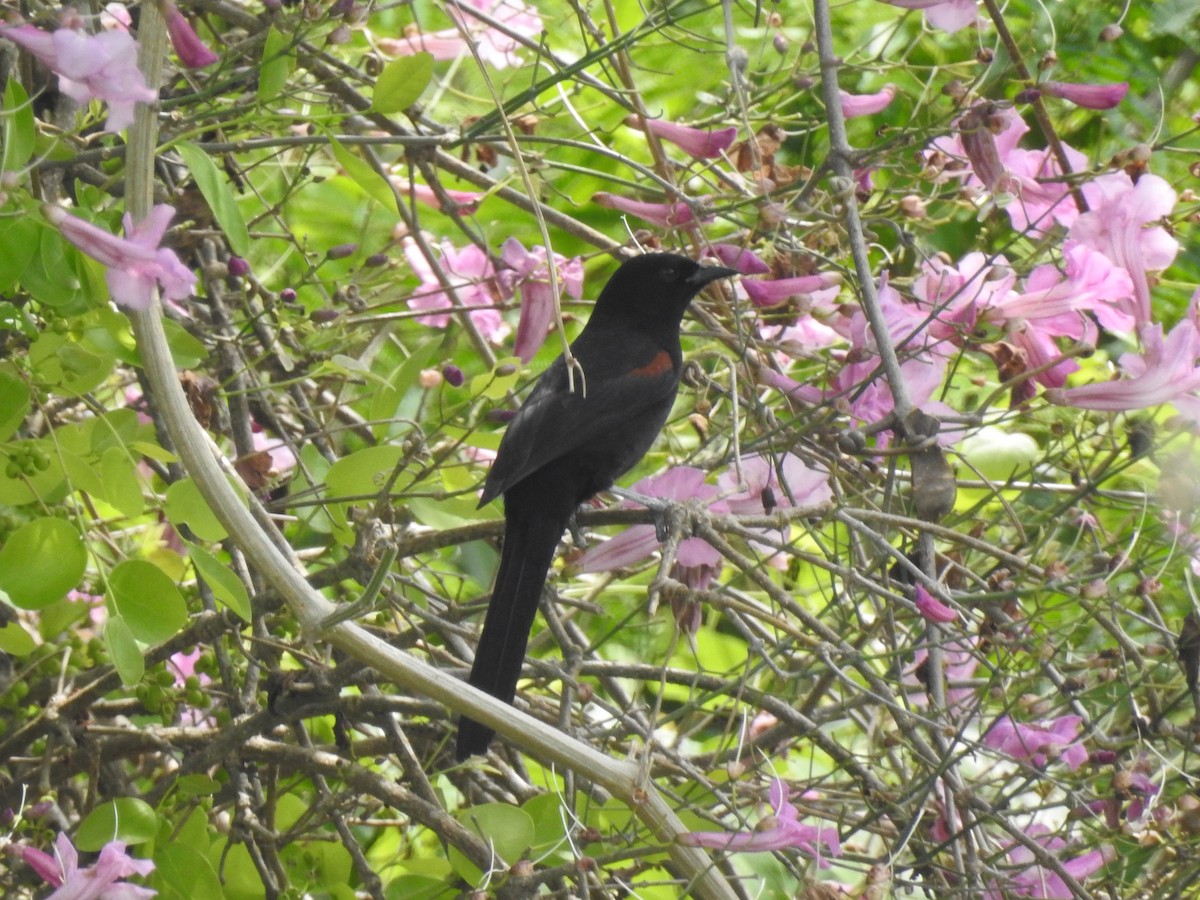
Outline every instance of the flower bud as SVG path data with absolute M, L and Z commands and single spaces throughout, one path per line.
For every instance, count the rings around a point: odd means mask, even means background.
M 330 260 L 334 260 L 346 258 L 352 255 L 357 251 L 358 247 L 357 243 L 346 243 L 332 247 L 327 251 L 326 258 Z
M 441 373 L 446 383 L 453 387 L 459 387 L 465 382 L 465 377 L 462 371 L 458 366 L 451 364 L 447 364 L 442 369 Z

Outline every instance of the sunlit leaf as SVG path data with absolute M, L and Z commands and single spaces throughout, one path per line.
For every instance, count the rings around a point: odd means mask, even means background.
M 78 529 L 66 520 L 52 517 L 43 517 L 27 522 L 9 536 L 0 550 L 0 587 L 14 605 L 27 609 L 39 609 L 59 599 L 78 584 L 85 570 L 87 553 Z
M 206 152 L 190 142 L 181 141 L 176 146 L 225 235 L 233 252 L 241 257 L 249 252 L 249 235 L 246 224 L 227 179 Z
M 153 808 L 143 800 L 130 797 L 123 797 L 97 806 L 87 815 L 76 832 L 74 842 L 79 851 L 95 852 L 111 841 L 120 841 L 131 847 L 152 840 L 158 827 L 158 818 Z
M 186 604 L 175 583 L 159 567 L 143 560 L 126 560 L 113 567 L 108 580 L 109 595 L 117 612 L 124 617 L 130 630 L 138 640 L 148 644 L 160 643 L 175 635 L 187 621 Z
M 387 114 L 398 113 L 407 109 L 417 101 L 432 79 L 434 59 L 431 53 L 422 51 L 408 56 L 401 56 L 389 62 L 378 77 L 372 95 L 372 111 Z

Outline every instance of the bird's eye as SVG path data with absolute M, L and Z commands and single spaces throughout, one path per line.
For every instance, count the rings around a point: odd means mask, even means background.
M 672 266 L 670 266 L 659 270 L 660 278 L 665 282 L 673 282 L 678 280 L 678 269 Z

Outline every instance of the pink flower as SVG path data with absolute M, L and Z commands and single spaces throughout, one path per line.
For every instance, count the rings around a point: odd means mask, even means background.
M 873 94 L 855 95 L 843 90 L 839 90 L 843 117 L 850 118 L 878 113 L 889 106 L 896 96 L 896 86 L 887 83 L 879 92 Z
M 1059 875 L 1039 864 L 1033 851 L 1020 844 L 1013 844 L 1007 852 L 1011 874 L 1002 882 L 991 881 L 984 895 L 984 900 L 1004 900 L 1015 897 L 1043 898 L 1047 900 L 1071 900 L 1075 895 Z M 1064 870 L 1077 881 L 1085 880 L 1114 858 L 1113 848 L 1105 846 L 1070 859 L 1060 860 Z M 1027 834 L 1052 854 L 1061 857 L 1068 843 L 1063 839 L 1049 836 L 1049 828 L 1036 823 L 1025 830 Z
M 59 76 L 59 84 L 61 91 L 80 104 L 86 104 L 93 99 L 105 100 L 110 107 L 105 129 L 119 132 L 133 122 L 135 102 L 151 103 L 157 101 L 157 93 L 148 87 L 137 65 L 138 45 L 128 32 L 117 29 L 92 35 L 69 28 L 60 28 L 51 33 L 29 25 L 0 27 L 0 35 L 23 47 Z
M 46 900 L 138 900 L 155 896 L 157 891 L 126 883 L 121 880 L 134 875 L 147 876 L 155 867 L 152 861 L 132 858 L 126 854 L 124 842 L 112 841 L 102 848 L 96 863 L 89 867 L 79 868 L 78 853 L 70 840 L 63 832 L 55 839 L 55 856 L 32 847 L 20 847 L 19 854 L 47 883 L 56 888 Z
M 718 489 L 725 497 L 723 505 L 731 513 L 737 515 L 762 515 L 779 508 L 818 508 L 832 501 L 833 495 L 828 472 L 809 467 L 800 457 L 786 452 L 779 463 L 778 469 L 770 458 L 762 455 L 742 456 L 739 461 L 742 484 L 738 483 L 738 469 L 730 465 L 718 477 Z
M 1048 392 L 1048 397 L 1055 403 L 1102 411 L 1124 411 L 1171 403 L 1191 421 L 1200 423 L 1200 400 L 1195 396 L 1200 387 L 1200 326 L 1197 320 L 1196 308 L 1200 295 L 1197 291 L 1188 314 L 1164 337 L 1161 323 L 1144 324 L 1139 332 L 1143 349 L 1141 354 L 1126 353 L 1118 361 L 1118 368 L 1129 377 Z
M 1148 323 L 1152 317 L 1148 271 L 1164 269 L 1171 265 L 1180 246 L 1161 226 L 1147 227 L 1171 213 L 1176 201 L 1176 193 L 1164 179 L 1152 174 L 1143 174 L 1136 184 L 1123 172 L 1098 177 L 1082 189 L 1091 209 L 1078 217 L 1070 228 L 1069 237 L 1105 254 L 1114 264 L 1124 268 L 1132 278 L 1137 305 L 1135 311 L 1139 323 Z
M 1155 800 L 1161 791 L 1163 785 L 1152 780 L 1147 773 L 1151 765 L 1150 758 L 1143 754 L 1136 758 L 1130 766 L 1118 769 L 1113 776 L 1110 796 L 1090 802 L 1083 808 L 1091 812 L 1103 814 L 1106 826 L 1115 830 L 1120 828 L 1123 822 L 1139 823 L 1149 814 L 1157 818 L 1166 815 L 1164 808 L 1155 808 Z M 1100 762 L 1101 753 L 1095 753 L 1092 758 L 1093 763 Z M 1113 760 L 1105 759 L 1105 763 Z
M 1054 339 L 1064 337 L 1092 343 L 1098 338 L 1092 315 L 1106 328 L 1125 331 L 1133 327 L 1132 284 L 1124 270 L 1114 266 L 1104 255 L 1073 240 L 1064 245 L 1065 273 L 1052 265 L 1037 266 L 1027 279 L 1022 292 L 1017 289 L 1016 277 L 1003 257 L 994 257 L 991 263 L 982 253 L 967 253 L 955 268 L 937 259 L 929 260 L 912 288 L 920 307 L 928 310 L 936 317 L 929 327 L 929 334 L 961 344 L 983 321 L 1005 329 L 1007 339 L 1025 352 L 1028 368 L 1050 366 L 1036 378 L 1048 387 L 1061 387 L 1078 365 L 1068 359 L 1051 366 L 1062 355 Z
M 182 301 L 189 297 L 195 284 L 195 275 L 183 265 L 173 251 L 159 246 L 168 225 L 175 213 L 174 208 L 164 204 L 156 205 L 142 222 L 133 227 L 131 216 L 127 212 L 123 220 L 127 238 L 120 238 L 50 203 L 42 206 L 44 216 L 75 246 L 107 267 L 106 279 L 112 298 L 118 305 L 141 310 L 149 308 L 156 283 L 165 301 Z
M 930 25 L 948 33 L 953 33 L 975 23 L 977 19 L 976 0 L 881 0 L 890 5 L 906 9 L 921 9 Z
M 469 244 L 460 250 L 453 247 L 447 238 L 440 243 L 440 267 L 458 299 L 456 304 L 445 290 L 414 240 L 406 237 L 403 243 L 405 256 L 421 284 L 408 301 L 409 308 L 423 311 L 450 310 L 459 305 L 470 310 L 470 318 L 485 338 L 493 343 L 502 343 L 511 331 L 496 308 L 497 298 L 492 292 L 503 287 L 498 281 L 490 259 L 479 247 Z M 417 319 L 423 324 L 437 328 L 446 328 L 451 322 L 450 312 L 436 312 Z
M 189 68 L 201 68 L 219 61 L 219 57 L 200 39 L 191 25 L 171 0 L 165 0 L 164 7 L 165 22 L 170 40 L 182 64 Z
M 285 442 L 277 438 L 270 437 L 257 422 L 252 422 L 252 443 L 255 451 L 267 453 L 270 460 L 270 468 L 267 474 L 270 479 L 278 479 L 290 473 L 295 467 L 297 461 L 295 455 Z
M 741 280 L 741 285 L 754 305 L 760 307 L 769 307 L 781 304 L 793 297 L 831 290 L 836 298 L 842 278 L 836 273 L 824 273 L 822 274 L 770 280 L 746 279 Z
M 392 175 L 389 179 L 398 191 L 411 195 L 416 200 L 438 210 L 444 209 L 441 197 L 430 186 Z M 442 194 L 456 205 L 460 214 L 473 214 L 486 194 L 479 192 L 464 191 L 442 188 Z
M 765 274 L 770 271 L 770 267 L 752 251 L 734 244 L 726 243 L 713 243 L 707 248 L 705 254 L 714 256 L 725 266 L 734 268 L 743 275 L 756 274 Z
M 471 36 L 476 43 L 481 61 L 498 69 L 520 65 L 520 60 L 516 53 L 520 43 L 500 29 L 493 27 L 481 17 L 486 16 L 508 31 L 534 40 L 544 31 L 542 21 L 536 9 L 518 0 L 453 0 L 447 4 L 450 14 Z M 411 55 L 418 52 L 429 52 L 437 60 L 448 60 L 470 54 L 470 50 L 459 29 L 452 28 L 427 34 L 416 33 L 403 39 L 382 39 L 377 42 L 380 49 L 391 55 Z
M 771 814 L 763 817 L 752 831 L 735 833 L 715 832 L 689 832 L 679 836 L 679 842 L 688 846 L 702 847 L 727 851 L 766 852 L 794 848 L 815 859 L 821 869 L 831 866 L 830 857 L 841 856 L 841 847 L 837 829 L 829 824 L 807 825 L 800 823 L 797 809 L 789 800 L 789 787 L 783 779 L 777 778 L 772 780 L 770 791 Z
M 923 585 L 917 584 L 915 588 L 915 595 L 914 602 L 919 613 L 930 622 L 945 624 L 956 621 L 958 617 L 958 613 L 932 595 Z
M 984 746 L 997 750 L 1016 760 L 1028 760 L 1036 767 L 1044 767 L 1050 758 L 1060 758 L 1073 772 L 1088 759 L 1088 752 L 1077 739 L 1081 718 L 1073 715 L 1059 717 L 1050 722 L 1048 726 L 1019 724 L 1009 716 L 1003 716 L 988 730 L 983 739 Z
M 697 221 L 691 206 L 683 201 L 672 203 L 656 203 L 639 201 L 606 192 L 599 192 L 593 195 L 592 200 L 599 205 L 627 213 L 665 228 L 672 228 Z M 711 214 L 703 217 L 698 221 L 705 222 L 712 220 Z M 707 198 L 698 198 L 698 203 Z
M 511 292 L 513 283 L 520 288 L 521 312 L 514 344 L 514 353 L 524 362 L 528 363 L 543 343 L 554 319 L 554 306 L 549 283 L 549 275 L 545 246 L 538 245 L 528 250 L 515 238 L 509 238 L 502 247 L 501 258 L 511 271 L 500 272 L 501 279 L 510 282 L 507 290 Z M 567 294 L 577 300 L 582 298 L 584 272 L 582 259 L 578 257 L 569 260 L 556 253 L 555 262 L 561 286 Z
M 132 26 L 132 18 L 127 8 L 124 4 L 116 2 L 107 3 L 100 15 L 100 26 L 106 30 L 129 30 Z
M 1126 83 L 1094 84 L 1047 81 L 1039 84 L 1037 88 L 1042 93 L 1062 98 L 1078 106 L 1090 109 L 1101 110 L 1115 107 L 1122 101 L 1128 92 L 1130 86 Z
M 720 157 L 733 143 L 737 135 L 736 127 L 729 127 L 717 130 L 701 129 L 685 126 L 659 119 L 645 119 L 645 131 L 676 145 L 694 158 L 701 159 Z M 625 123 L 631 127 L 639 128 L 642 120 L 631 116 Z
M 654 525 L 633 525 L 616 537 L 586 551 L 577 561 L 577 570 L 586 573 L 617 569 L 649 557 L 659 546 Z M 701 469 L 682 466 L 673 468 L 662 474 L 642 479 L 631 490 L 648 496 L 677 501 L 698 500 L 717 512 L 727 512 L 724 502 L 715 499 L 719 493 L 718 488 L 705 483 L 707 473 Z M 687 538 L 679 543 L 676 559 L 678 565 L 685 568 L 707 567 L 712 571 L 718 570 L 722 562 L 720 553 L 701 538 Z M 626 506 L 635 505 L 627 501 Z
M 970 163 L 970 168 L 947 169 L 940 175 L 941 180 L 966 176 L 967 185 L 977 179 L 987 190 L 1007 195 L 1005 209 L 1014 228 L 1040 237 L 1054 221 L 1069 227 L 1078 215 L 1077 207 L 1070 197 L 1066 183 L 1061 180 L 1062 170 L 1055 156 L 1048 149 L 1026 150 L 1019 148 L 1019 140 L 1030 130 L 1024 120 L 1011 109 L 997 108 L 989 104 L 978 104 L 959 120 L 959 133 L 952 139 L 938 139 L 932 143 L 933 155 L 942 154 L 955 164 Z M 1086 170 L 1089 162 L 1084 155 L 1064 144 L 1064 151 L 1073 172 Z
M 761 455 L 742 456 L 737 467 L 729 466 L 718 476 L 717 486 L 724 499 L 723 503 L 728 512 L 737 515 L 764 515 L 780 508 L 806 508 L 816 510 L 830 503 L 834 499 L 828 472 L 808 465 L 795 454 L 785 453 L 777 464 L 769 457 Z M 750 541 L 766 563 L 780 569 L 786 568 L 790 557 L 776 547 Z M 790 537 L 790 525 L 776 531 L 761 530 L 765 538 L 769 532 L 778 540 L 787 541 Z

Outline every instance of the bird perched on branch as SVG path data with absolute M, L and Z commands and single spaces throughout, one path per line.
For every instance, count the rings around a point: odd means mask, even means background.
M 563 355 L 548 368 L 508 426 L 485 483 L 480 507 L 503 494 L 506 526 L 500 564 L 468 683 L 506 702 L 512 703 L 536 609 L 558 544 L 574 510 L 636 464 L 652 444 L 666 420 L 676 396 L 682 368 L 680 325 L 691 299 L 709 283 L 738 274 L 734 269 L 706 267 L 676 254 L 654 253 L 625 260 L 602 290 L 589 321 L 569 349 L 577 365 L 572 374 Z M 465 717 L 460 722 L 456 750 L 459 761 L 486 750 L 494 730 Z

